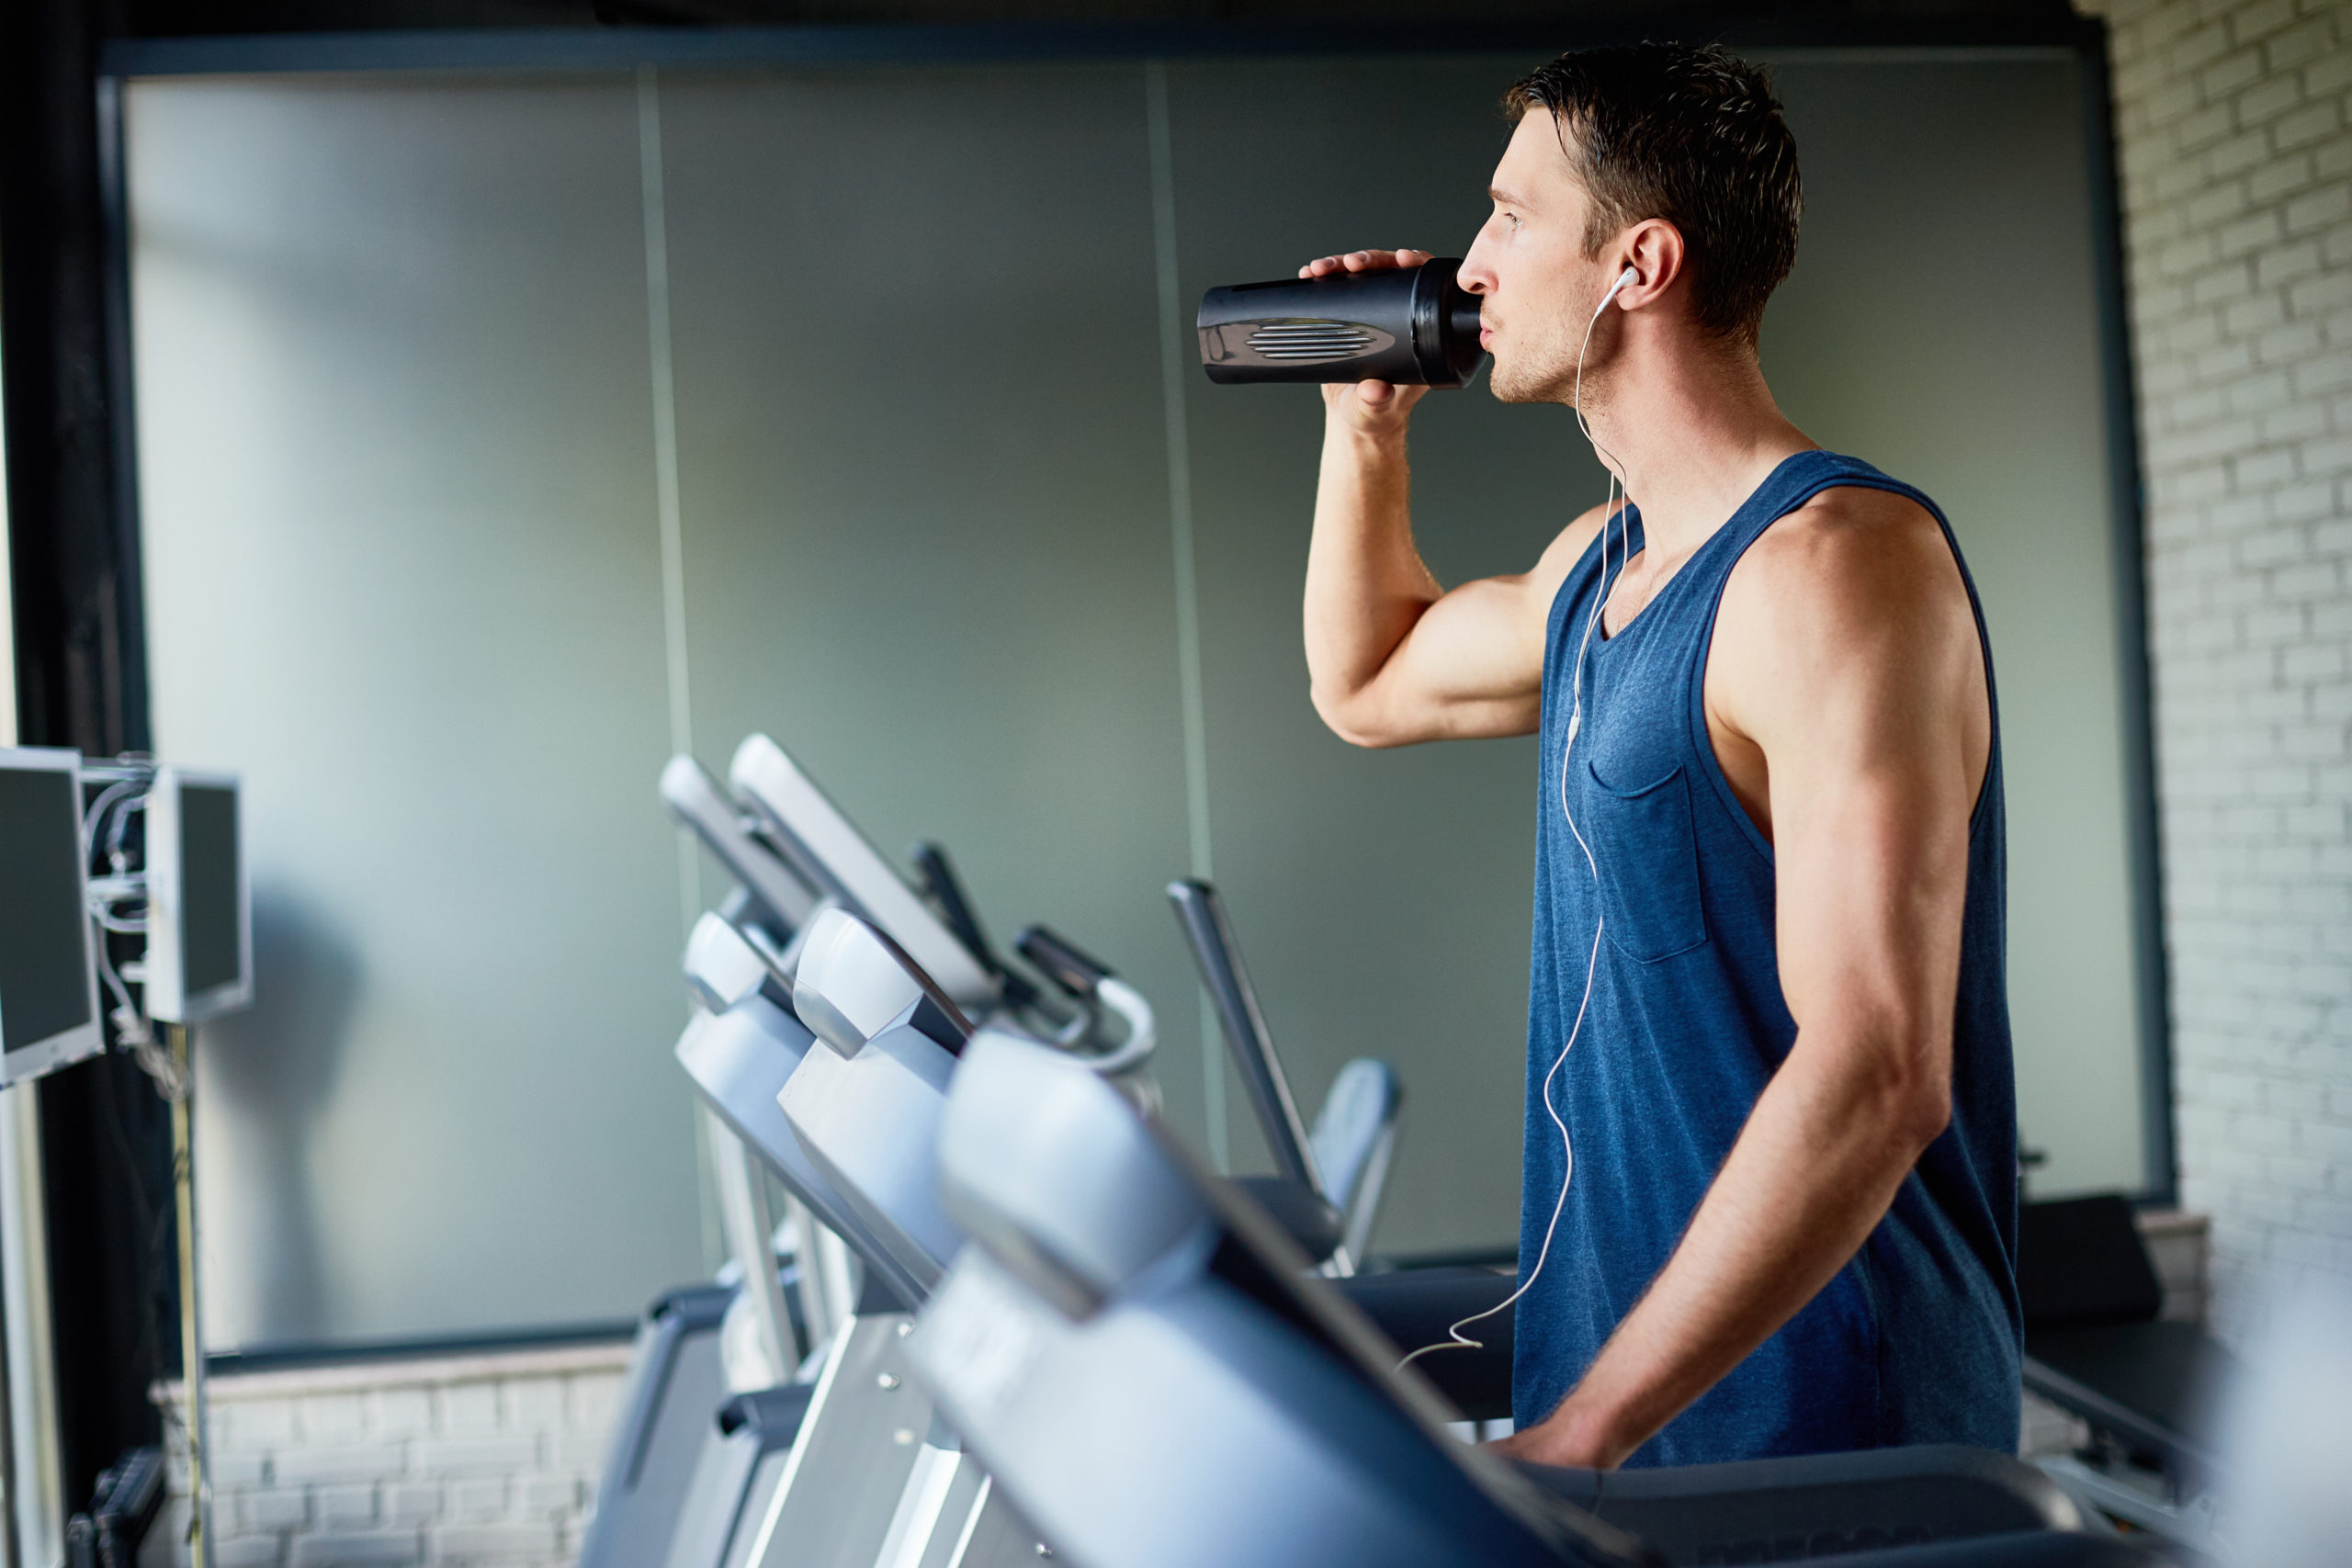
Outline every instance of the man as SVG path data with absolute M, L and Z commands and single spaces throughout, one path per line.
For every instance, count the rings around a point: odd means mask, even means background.
M 1501 1448 L 1555 1464 L 1685 1463 L 1935 1440 L 2013 1450 L 2018 1425 L 2019 1326 L 2014 1278 L 2015 1123 L 2003 961 L 2003 815 L 1989 655 L 1972 587 L 1933 503 L 1860 462 L 1823 452 L 1779 412 L 1758 367 L 1764 302 L 1793 263 L 1801 195 L 1793 141 L 1761 73 L 1719 49 L 1646 46 L 1569 53 L 1519 83 L 1505 100 L 1517 122 L 1459 281 L 1477 297 L 1497 398 L 1571 404 L 1632 505 L 1578 516 L 1527 573 L 1441 589 L 1415 551 L 1408 512 L 1407 423 L 1422 389 L 1374 382 L 1326 388 L 1327 423 L 1304 610 L 1313 701 L 1336 733 L 1364 747 L 1537 732 L 1541 777 L 1513 1435 Z M 1324 257 L 1303 275 L 1421 263 L 1426 252 Z

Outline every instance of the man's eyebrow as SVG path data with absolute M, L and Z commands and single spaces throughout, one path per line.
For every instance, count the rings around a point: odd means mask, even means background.
M 1489 186 L 1487 193 L 1490 199 L 1500 205 L 1525 207 L 1534 205 L 1522 197 L 1498 186 Z

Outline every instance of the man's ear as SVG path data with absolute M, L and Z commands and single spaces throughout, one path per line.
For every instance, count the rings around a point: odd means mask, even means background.
M 1621 310 L 1634 310 L 1657 302 L 1680 280 L 1687 264 L 1687 248 L 1679 229 L 1667 220 L 1645 219 L 1632 225 L 1620 235 L 1616 249 L 1624 259 L 1623 265 L 1636 273 L 1636 281 L 1627 286 L 1616 298 Z

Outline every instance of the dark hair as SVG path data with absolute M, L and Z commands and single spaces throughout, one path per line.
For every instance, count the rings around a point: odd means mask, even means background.
M 1511 85 L 1503 102 L 1514 125 L 1533 108 L 1548 109 L 1557 123 L 1564 150 L 1593 201 L 1584 243 L 1589 254 L 1629 223 L 1656 217 L 1675 224 L 1686 243 L 1696 317 L 1704 329 L 1754 344 L 1768 298 L 1793 265 L 1803 200 L 1795 143 L 1765 73 L 1720 47 L 1645 43 L 1567 52 Z

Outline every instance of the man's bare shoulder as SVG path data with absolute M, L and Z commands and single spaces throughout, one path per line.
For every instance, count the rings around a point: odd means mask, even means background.
M 1760 634 L 1772 640 L 1860 637 L 1871 642 L 1944 631 L 1957 618 L 1973 624 L 1963 581 L 1942 527 L 1927 509 L 1906 496 L 1881 490 L 1849 486 L 1826 490 L 1770 526 L 1746 552 L 1725 583 L 1719 629 Z
M 1932 513 L 1899 494 L 1853 488 L 1830 491 L 1774 524 L 1747 550 L 1726 581 L 1704 680 L 1710 732 L 1732 739 L 1726 767 L 1744 799 L 1761 798 L 1776 830 L 1792 819 L 1779 799 L 1786 787 L 1792 801 L 1826 780 L 1907 780 L 1950 813 L 1917 812 L 1917 823 L 1951 828 L 1980 795 L 1991 748 L 1990 687 L 1976 619 L 1956 555 Z
M 1934 514 L 1904 496 L 1859 487 L 1826 491 L 1767 530 L 1747 551 L 1725 582 L 1707 671 L 1706 695 L 1711 722 L 1760 744 L 1817 745 L 1825 730 L 1869 737 L 1939 733 L 1952 721 L 1966 739 L 1964 771 L 1978 777 L 1989 730 L 1989 696 L 1977 626 L 1955 555 Z

